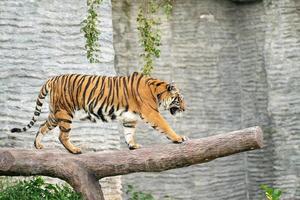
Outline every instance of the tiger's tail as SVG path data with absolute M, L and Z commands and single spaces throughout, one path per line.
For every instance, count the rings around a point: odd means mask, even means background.
M 25 127 L 21 128 L 15 128 L 11 129 L 11 132 L 24 132 L 31 128 L 37 120 L 41 112 L 41 109 L 44 102 L 45 98 L 46 97 L 48 93 L 50 88 L 49 87 L 49 81 L 50 83 L 49 79 L 42 87 L 39 94 L 37 99 L 36 101 L 36 105 L 34 113 L 34 115 L 29 123 Z

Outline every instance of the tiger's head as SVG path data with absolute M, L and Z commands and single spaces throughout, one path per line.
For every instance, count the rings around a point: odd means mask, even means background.
M 176 115 L 177 113 L 185 111 L 185 103 L 183 97 L 178 89 L 173 82 L 169 84 L 166 84 L 165 89 L 165 90 L 158 94 L 159 106 L 164 108 L 165 110 L 169 110 L 172 115 Z

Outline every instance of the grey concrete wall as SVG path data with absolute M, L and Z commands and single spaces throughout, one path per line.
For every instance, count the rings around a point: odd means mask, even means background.
M 265 3 L 265 9 L 267 22 L 264 48 L 265 58 L 265 69 L 267 74 L 268 88 L 268 109 L 271 121 L 271 126 L 275 132 L 272 138 L 274 149 L 274 158 L 273 162 L 274 178 L 274 186 L 282 188 L 285 192 L 286 199 L 291 198 L 300 199 L 300 55 L 300 2 L 296 0 L 289 0 L 281 1 L 277 0 L 269 3 Z
M 171 118 L 168 113 L 164 113 L 171 125 L 178 133 L 187 135 L 191 138 L 197 138 L 260 124 L 264 128 L 265 148 L 259 151 L 244 153 L 216 160 L 206 164 L 159 173 L 143 173 L 127 175 L 122 177 L 123 186 L 130 184 L 135 185 L 138 189 L 153 193 L 158 199 L 162 199 L 164 195 L 169 195 L 174 199 L 208 199 L 212 200 L 229 199 L 243 200 L 248 199 L 256 200 L 262 198 L 262 193 L 259 188 L 261 184 L 266 184 L 283 189 L 283 199 L 300 199 L 299 185 L 300 181 L 299 154 L 300 150 L 299 131 L 300 123 L 299 118 L 300 100 L 299 79 L 300 74 L 299 65 L 299 32 L 300 28 L 299 17 L 299 1 L 293 0 L 284 0 L 260 1 L 252 3 L 234 3 L 230 1 L 218 0 L 180 0 L 174 1 L 172 17 L 168 20 L 162 16 L 162 37 L 161 58 L 157 59 L 153 76 L 168 80 L 174 80 L 181 89 L 187 103 L 187 110 L 181 117 Z M 138 10 L 138 1 L 122 1 L 112 0 L 113 16 L 115 59 L 117 74 L 127 74 L 133 71 L 139 71 L 142 65 L 139 55 L 140 50 L 136 28 L 136 18 Z M 138 140 L 143 146 L 148 146 L 154 143 L 164 143 L 168 142 L 163 136 L 140 123 L 138 133 Z
M 128 184 L 136 185 L 137 189 L 151 192 L 160 200 L 165 194 L 175 199 L 207 199 L 211 200 L 230 199 L 259 199 L 261 195 L 259 185 L 265 183 L 284 190 L 283 199 L 300 199 L 300 144 L 299 139 L 300 119 L 300 72 L 299 68 L 300 58 L 300 17 L 300 0 L 268 0 L 255 3 L 235 3 L 225 0 L 174 0 L 172 17 L 168 20 L 162 16 L 162 56 L 157 60 L 153 76 L 168 80 L 174 80 L 182 90 L 188 106 L 187 111 L 180 117 L 172 118 L 167 112 L 163 113 L 176 131 L 193 139 L 255 125 L 263 126 L 266 147 L 259 151 L 244 153 L 220 159 L 201 165 L 159 173 L 143 173 L 127 175 L 122 178 L 124 190 Z M 47 104 L 43 105 L 43 113 L 38 124 L 29 131 L 22 134 L 11 134 L 9 128 L 26 125 L 32 115 L 36 97 L 40 87 L 48 77 L 64 73 L 115 74 L 114 65 L 118 74 L 128 74 L 133 71 L 139 71 L 142 63 L 138 53 L 140 49 L 136 29 L 136 18 L 139 1 L 114 1 L 105 0 L 101 7 L 101 64 L 90 65 L 85 58 L 84 39 L 80 31 L 80 24 L 86 13 L 85 1 L 48 1 L 44 0 L 34 1 L 27 0 L 23 1 L 1 0 L 0 8 L 0 146 L 33 148 L 33 141 L 39 124 L 46 118 Z M 118 124 L 94 124 L 75 121 L 71 140 L 85 151 L 96 151 L 105 149 L 126 148 L 122 134 L 118 134 Z M 138 130 L 138 142 L 145 146 L 157 143 L 168 143 L 168 139 L 141 123 Z M 121 181 L 119 177 L 107 179 L 104 184 L 104 191 L 107 199 L 120 199 Z M 47 148 L 63 148 L 57 139 L 58 135 L 57 130 L 45 136 L 44 143 Z
M 86 1 L 72 0 L 61 1 L 57 0 L 50 1 L 44 0 L 30 1 L 32 0 L 0 0 L 0 7 L 0 125 L 0 146 L 33 148 L 33 143 L 38 126 L 45 120 L 48 110 L 48 105 L 44 104 L 41 117 L 35 126 L 27 132 L 20 134 L 13 134 L 8 131 L 14 127 L 21 127 L 27 124 L 30 120 L 33 114 L 36 98 L 42 84 L 51 76 L 67 73 L 99 74 L 114 75 L 114 57 L 111 10 L 111 4 L 109 0 L 105 0 L 100 7 L 101 19 L 100 25 L 101 31 L 101 64 L 89 64 L 85 55 L 84 45 L 85 43 L 83 35 L 80 31 L 80 22 L 85 18 L 86 12 Z M 89 151 L 96 151 L 119 148 L 119 134 L 117 130 L 117 124 L 94 124 L 75 121 L 73 127 L 71 134 L 71 139 L 74 143 L 82 148 L 84 152 Z M 105 195 L 107 199 L 120 199 L 120 177 L 106 179 L 103 184 Z M 56 128 L 44 138 L 43 142 L 46 148 L 58 148 L 64 150 L 62 146 L 58 141 L 58 131 Z

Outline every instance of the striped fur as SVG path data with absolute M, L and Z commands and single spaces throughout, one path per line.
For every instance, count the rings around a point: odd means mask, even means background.
M 99 121 L 108 122 L 117 119 L 123 123 L 125 139 L 130 149 L 135 149 L 141 146 L 135 142 L 134 134 L 136 125 L 139 119 L 142 119 L 156 129 L 158 129 L 174 142 L 179 143 L 183 142 L 186 138 L 176 134 L 159 112 L 159 107 L 170 110 L 172 115 L 184 111 L 185 107 L 184 101 L 175 85 L 153 78 L 135 72 L 129 76 L 110 77 L 102 76 L 74 74 L 57 76 L 50 79 L 42 86 L 37 100 L 33 118 L 28 125 L 21 129 L 17 128 L 13 128 L 10 132 L 24 132 L 33 126 L 41 112 L 41 108 L 45 98 L 48 93 L 50 94 L 50 112 L 48 118 L 40 127 L 35 140 L 35 147 L 39 149 L 43 148 L 41 141 L 42 137 L 49 131 L 58 126 L 60 130 L 59 139 L 66 149 L 72 153 L 81 153 L 81 150 L 70 142 L 69 137 L 73 117 L 76 111 L 84 110 L 87 115 L 84 119 L 90 120 L 94 122 Z

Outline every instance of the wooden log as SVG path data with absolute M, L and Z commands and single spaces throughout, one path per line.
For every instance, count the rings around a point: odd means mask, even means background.
M 104 200 L 103 194 L 98 180 L 104 177 L 127 174 L 137 172 L 158 172 L 171 169 L 184 167 L 192 165 L 211 161 L 217 158 L 226 156 L 245 151 L 262 148 L 263 142 L 262 130 L 258 127 L 253 127 L 245 129 L 223 134 L 216 135 L 204 138 L 189 140 L 181 144 L 156 145 L 151 147 L 134 150 L 122 150 L 99 152 L 93 152 L 75 155 L 65 152 L 50 149 L 36 150 L 5 148 L 0 148 L 0 175 L 15 176 L 24 176 L 41 175 L 60 178 L 69 183 L 76 191 L 81 193 L 86 200 Z

